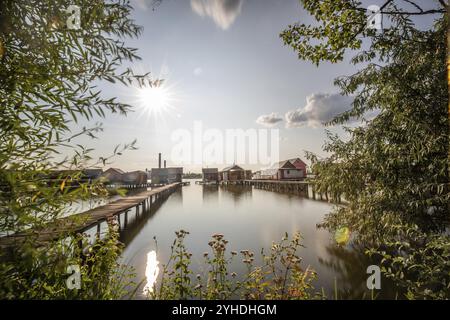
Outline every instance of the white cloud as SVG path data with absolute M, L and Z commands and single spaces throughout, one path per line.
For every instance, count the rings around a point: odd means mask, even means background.
M 278 123 L 284 120 L 283 119 L 275 113 L 272 113 L 267 115 L 263 115 L 259 116 L 256 120 L 256 123 L 268 127 L 272 127 L 276 125 Z
M 194 12 L 203 17 L 208 16 L 212 18 L 216 24 L 224 30 L 228 29 L 235 20 L 239 14 L 240 14 L 243 0 L 191 0 L 191 7 Z
M 305 106 L 296 110 L 290 111 L 285 115 L 287 127 L 299 127 L 305 125 L 311 127 L 318 127 L 331 120 L 338 115 L 351 109 L 351 104 L 353 100 L 351 97 L 342 95 L 337 93 L 333 94 L 323 93 L 316 93 L 307 97 Z
M 196 67 L 198 68 L 195 68 L 193 72 L 195 76 L 198 76 L 202 74 L 203 73 L 203 69 L 200 67 Z

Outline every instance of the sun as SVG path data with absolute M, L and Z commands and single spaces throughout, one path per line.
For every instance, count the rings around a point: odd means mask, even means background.
M 170 105 L 170 99 L 171 101 L 170 93 L 168 89 L 162 86 L 143 87 L 138 89 L 138 97 L 140 105 L 147 111 L 151 113 L 160 113 L 166 110 Z
M 129 104 L 133 106 L 133 111 L 136 111 L 136 118 L 149 124 L 152 123 L 157 126 L 163 125 L 167 125 L 169 120 L 172 120 L 180 117 L 180 108 L 183 98 L 177 88 L 177 84 L 171 81 L 168 74 L 164 74 L 161 72 L 159 76 L 155 76 L 152 80 L 148 79 L 142 83 L 133 83 L 133 85 L 127 88 L 124 94 L 129 102 Z M 143 74 L 143 71 L 138 70 L 139 74 Z

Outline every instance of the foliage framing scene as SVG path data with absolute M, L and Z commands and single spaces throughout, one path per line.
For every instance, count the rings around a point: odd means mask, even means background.
M 288 0 L 284 1 L 218 0 L 163 1 L 145 0 L 3 0 L 0 9 L 0 299 L 158 299 L 261 300 L 360 299 L 450 299 L 449 78 L 448 0 Z M 271 163 L 261 161 L 261 132 L 270 136 Z M 228 131 L 237 132 L 236 142 L 260 139 L 229 150 Z M 187 151 L 188 157 L 177 158 L 177 150 Z M 259 161 L 251 161 L 254 150 Z

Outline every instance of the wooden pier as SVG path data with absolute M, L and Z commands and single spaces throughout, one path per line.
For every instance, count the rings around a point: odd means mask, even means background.
M 196 183 L 194 184 L 203 185 L 218 185 L 219 183 L 219 181 L 205 181 L 199 180 L 194 182 Z
M 250 185 L 255 187 L 255 188 L 278 192 L 291 193 L 302 195 L 309 198 L 309 188 L 310 182 L 303 181 L 283 180 L 244 180 L 243 183 L 245 185 Z
M 152 187 L 154 187 L 155 186 L 150 183 L 146 183 L 142 184 L 107 184 L 105 187 L 108 189 L 144 189 Z
M 220 181 L 220 185 L 237 185 L 252 186 L 256 188 L 270 191 L 288 193 L 300 195 L 309 198 L 316 200 L 321 200 L 329 202 L 341 203 L 341 199 L 340 195 L 332 196 L 327 193 L 321 193 L 316 191 L 313 181 L 281 180 L 238 180 L 234 181 Z
M 142 192 L 132 196 L 125 197 L 120 199 L 84 212 L 59 219 L 44 228 L 38 230 L 34 229 L 26 232 L 0 238 L 0 248 L 12 247 L 15 243 L 20 243 L 28 236 L 32 233 L 36 235 L 34 240 L 36 244 L 43 243 L 58 239 L 63 235 L 77 234 L 82 233 L 92 228 L 96 228 L 97 235 L 100 236 L 101 226 L 101 222 L 108 222 L 120 220 L 122 213 L 126 223 L 128 212 L 135 207 L 136 215 L 147 210 L 157 201 L 163 200 L 183 184 L 179 183 L 174 183 L 150 190 Z

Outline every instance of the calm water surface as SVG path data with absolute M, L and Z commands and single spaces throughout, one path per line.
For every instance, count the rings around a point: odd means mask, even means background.
M 153 205 L 151 210 L 137 220 L 134 213 L 129 213 L 127 225 L 121 220 L 121 238 L 126 247 L 121 261 L 135 267 L 138 282 L 145 279 L 144 284 L 150 285 L 158 279 L 154 277 L 155 270 L 168 260 L 171 245 L 175 237 L 174 232 L 181 229 L 189 231 L 185 244 L 192 255 L 194 274 L 206 272 L 200 268 L 204 252 L 210 252 L 208 242 L 214 233 L 222 233 L 229 242 L 227 251 L 247 249 L 254 251 L 257 256 L 262 247 L 269 249 L 273 241 L 279 241 L 286 231 L 291 235 L 298 231 L 302 234 L 304 247 L 300 251 L 304 267 L 311 266 L 318 274 L 318 279 L 313 283 L 316 291 L 324 290 L 329 297 L 334 297 L 334 288 L 339 288 L 339 298 L 355 298 L 370 297 L 370 291 L 366 289 L 366 267 L 371 264 L 363 254 L 352 246 L 340 247 L 336 245 L 332 235 L 328 231 L 315 227 L 331 209 L 331 205 L 325 202 L 312 200 L 293 195 L 278 193 L 241 186 L 227 187 L 195 185 L 193 180 L 190 186 L 186 186 L 170 195 L 168 199 L 159 205 Z M 393 298 L 392 287 L 383 279 L 379 297 Z M 230 271 L 244 272 L 245 268 L 238 258 Z M 144 290 L 140 289 L 137 298 L 144 298 Z M 153 237 L 157 238 L 157 249 Z

